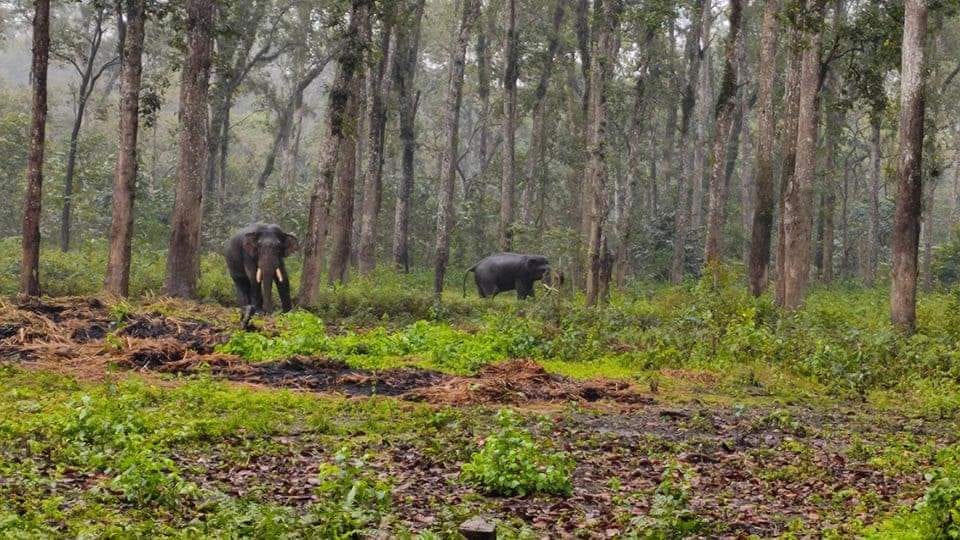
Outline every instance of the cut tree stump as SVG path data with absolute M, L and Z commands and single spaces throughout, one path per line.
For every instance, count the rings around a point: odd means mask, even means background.
M 467 540 L 496 540 L 496 526 L 492 521 L 480 516 L 476 516 L 460 524 L 459 531 Z

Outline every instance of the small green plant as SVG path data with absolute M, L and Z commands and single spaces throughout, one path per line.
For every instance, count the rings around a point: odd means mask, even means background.
M 496 413 L 500 429 L 486 439 L 481 450 L 473 455 L 470 461 L 462 466 L 461 477 L 465 482 L 475 485 L 488 494 L 507 496 L 541 493 L 569 496 L 572 492 L 571 476 L 576 463 L 566 454 L 561 452 L 550 452 L 535 442 L 531 434 L 522 427 L 515 413 L 507 408 Z
M 668 540 L 686 538 L 702 530 L 706 524 L 689 507 L 691 496 L 690 478 L 693 473 L 677 463 L 671 463 L 663 471 L 660 484 L 656 488 L 648 515 L 636 518 L 630 522 L 631 536 L 638 538 L 653 540 Z
M 365 472 L 367 468 L 364 458 L 352 458 L 348 449 L 342 449 L 335 455 L 333 463 L 323 465 L 319 472 L 319 484 L 316 490 L 321 501 L 312 507 L 305 521 L 317 533 L 317 537 L 342 539 L 359 537 L 370 527 L 377 524 L 391 507 L 390 487 L 384 483 L 370 477 Z

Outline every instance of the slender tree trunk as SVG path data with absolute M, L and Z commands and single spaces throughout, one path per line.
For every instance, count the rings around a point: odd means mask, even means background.
M 836 156 L 840 149 L 838 137 L 844 122 L 844 116 L 837 106 L 831 106 L 826 115 L 825 139 L 824 150 L 826 157 L 825 172 L 823 176 L 822 219 L 823 232 L 821 241 L 820 266 L 820 278 L 823 283 L 831 283 L 834 278 L 834 270 L 833 266 L 835 234 L 836 195 L 838 188 L 836 181 L 837 175 Z M 830 73 L 827 79 L 827 90 L 831 100 L 836 99 L 839 81 L 835 73 Z
M 335 177 L 341 173 L 341 162 L 355 160 L 355 148 L 349 139 L 356 136 L 356 118 L 350 116 L 350 102 L 357 87 L 354 80 L 359 77 L 365 47 L 361 29 L 368 12 L 370 0 L 352 0 L 349 24 L 344 37 L 345 45 L 337 55 L 337 71 L 329 92 L 323 145 L 321 151 L 319 171 L 310 199 L 307 235 L 304 243 L 303 266 L 297 302 L 305 307 L 314 303 L 319 287 L 325 239 L 329 228 L 329 217 Z
M 755 296 L 761 295 L 767 286 L 767 274 L 770 258 L 770 249 L 773 219 L 774 187 L 774 143 L 776 123 L 774 109 L 775 64 L 778 38 L 778 20 L 779 4 L 778 0 L 766 0 L 764 6 L 762 28 L 760 40 L 760 54 L 758 74 L 758 118 L 757 122 L 755 175 L 756 191 L 750 246 L 749 279 L 750 291 Z
M 186 7 L 187 51 L 181 77 L 179 155 L 176 189 L 164 286 L 165 294 L 178 297 L 195 297 L 200 268 L 200 238 L 205 165 L 207 160 L 208 94 L 215 6 L 213 0 L 187 0 Z
M 591 108 L 587 150 L 588 158 L 584 182 L 589 184 L 591 194 L 587 260 L 588 264 L 586 280 L 586 302 L 588 306 L 593 306 L 603 299 L 603 294 L 610 276 L 608 256 L 604 228 L 607 215 L 607 124 L 608 106 L 619 47 L 619 37 L 620 17 L 623 10 L 622 0 L 605 0 L 596 16 L 596 44 L 592 54 L 591 77 L 590 82 Z
M 506 40 L 504 53 L 505 61 L 503 81 L 504 96 L 503 101 L 503 142 L 500 205 L 500 216 L 498 230 L 498 243 L 501 251 L 511 251 L 513 230 L 514 198 L 516 181 L 515 168 L 515 137 L 516 125 L 518 62 L 516 18 L 516 0 L 506 0 Z
M 724 222 L 727 193 L 726 170 L 726 152 L 737 107 L 737 73 L 735 65 L 742 18 L 742 0 L 730 0 L 729 29 L 724 57 L 724 67 L 716 107 L 716 125 L 713 144 L 713 167 L 709 182 L 708 226 L 705 247 L 705 265 L 717 267 L 721 262 L 722 254 L 721 236 Z
M 784 219 L 785 215 L 785 199 L 789 186 L 793 183 L 796 170 L 798 117 L 800 100 L 800 76 L 803 48 L 802 39 L 798 30 L 794 29 L 792 39 L 789 62 L 785 79 L 784 112 L 780 145 L 781 155 L 780 188 L 778 202 L 778 239 L 776 261 L 776 282 L 775 301 L 778 306 L 784 306 L 785 282 L 785 240 L 786 236 Z
M 703 28 L 702 35 L 703 49 L 701 53 L 700 77 L 697 91 L 699 96 L 697 101 L 696 114 L 697 119 L 695 133 L 695 141 L 693 147 L 693 163 L 695 179 L 692 184 L 691 201 L 691 224 L 694 229 L 700 228 L 704 223 L 703 216 L 704 198 L 704 181 L 706 176 L 708 140 L 712 121 L 711 109 L 714 104 L 713 95 L 712 62 L 710 49 L 711 45 L 711 32 L 713 20 L 712 11 L 713 0 L 706 0 L 705 16 L 702 22 Z
M 555 62 L 554 60 L 559 46 L 560 31 L 564 16 L 567 0 L 557 0 L 553 12 L 551 32 L 549 36 L 543 66 L 534 95 L 531 136 L 524 170 L 521 194 L 521 223 L 528 227 L 534 224 L 533 215 L 533 196 L 535 186 L 544 179 L 543 168 L 545 167 L 546 147 L 545 135 L 547 131 L 546 122 L 546 97 Z
M 821 31 L 819 27 L 823 17 L 823 0 L 810 0 L 808 4 L 810 24 L 805 33 L 808 39 L 802 54 L 796 149 L 796 171 L 793 181 L 788 185 L 784 205 L 785 258 L 784 263 L 784 307 L 790 311 L 799 308 L 803 301 L 811 267 L 813 186 L 816 173 L 816 155 L 817 145 Z
M 86 60 L 81 73 L 81 82 L 77 92 L 77 104 L 71 132 L 65 172 L 60 234 L 60 248 L 64 253 L 70 249 L 72 202 L 74 194 L 74 180 L 77 156 L 78 142 L 86 107 L 100 73 L 96 73 L 95 66 L 104 33 L 105 7 L 99 7 L 95 16 L 93 32 L 89 40 L 89 49 L 86 55 Z
M 901 96 L 899 128 L 900 150 L 898 168 L 898 182 L 892 244 L 891 320 L 902 332 L 913 333 L 916 325 L 916 300 L 918 241 L 920 227 L 922 184 L 922 161 L 925 95 L 924 82 L 926 28 L 927 24 L 927 2 L 923 0 L 905 0 L 905 7 L 901 70 Z
M 381 59 L 376 71 L 371 73 L 372 77 L 369 117 L 370 130 L 368 136 L 368 157 L 364 175 L 360 230 L 358 261 L 359 272 L 363 275 L 369 274 L 376 266 L 376 227 L 382 201 L 382 183 L 384 156 L 385 131 L 387 118 L 386 102 L 390 94 L 392 78 L 389 73 L 396 47 L 391 47 L 391 38 L 393 31 L 393 15 L 389 15 L 381 30 Z
M 27 181 L 22 222 L 22 247 L 20 271 L 20 293 L 36 297 L 41 294 L 39 276 L 40 219 L 47 106 L 47 78 L 50 38 L 49 34 L 50 14 L 49 0 L 35 0 L 34 5 L 34 15 L 32 25 L 33 36 L 31 73 L 32 91 L 32 117 L 28 155 Z
M 397 190 L 392 249 L 394 267 L 408 273 L 410 264 L 408 247 L 409 229 L 410 200 L 414 184 L 414 173 L 416 142 L 415 122 L 419 96 L 415 89 L 415 80 L 418 66 L 420 36 L 425 0 L 416 0 L 407 24 L 398 25 L 395 61 L 392 71 L 397 91 L 399 126 L 402 154 L 401 174 Z
M 685 258 L 686 238 L 689 221 L 689 208 L 691 193 L 696 176 L 691 157 L 689 138 L 690 134 L 690 121 L 696 102 L 701 57 L 700 40 L 702 21 L 707 4 L 704 0 L 694 0 L 693 15 L 686 38 L 687 73 L 685 86 L 682 91 L 680 137 L 679 146 L 681 157 L 681 164 L 678 183 L 678 191 L 673 250 L 670 278 L 673 283 L 678 283 L 683 279 Z
M 141 86 L 142 56 L 145 31 L 146 0 L 125 0 L 126 29 L 122 54 L 119 117 L 119 141 L 113 188 L 109 255 L 104 286 L 107 293 L 126 297 L 129 293 L 129 284 L 131 257 L 131 244 L 133 229 L 133 212 L 138 168 L 137 145 L 139 122 L 139 95 Z
M 440 170 L 441 180 L 438 201 L 434 283 L 435 300 L 440 302 L 449 254 L 450 241 L 454 220 L 454 206 L 455 184 L 459 151 L 459 124 L 462 101 L 466 51 L 469 40 L 470 31 L 478 16 L 480 2 L 476 0 L 463 0 L 461 17 L 456 38 L 453 44 L 448 74 L 448 82 L 444 113 L 444 143 Z
M 875 283 L 878 265 L 879 239 L 879 196 L 881 181 L 881 129 L 879 113 L 875 113 L 871 120 L 871 169 L 868 208 L 868 232 L 865 240 L 866 248 L 864 266 L 864 284 L 868 287 L 872 287 Z
M 849 164 L 846 159 L 843 164 L 842 183 L 841 212 L 841 241 L 842 247 L 840 272 L 842 280 L 850 278 L 850 259 L 851 245 L 849 235 Z

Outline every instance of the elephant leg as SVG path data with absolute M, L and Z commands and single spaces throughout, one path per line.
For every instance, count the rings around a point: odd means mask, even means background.
M 533 294 L 531 283 L 523 280 L 517 280 L 516 284 L 516 288 L 517 296 L 518 300 L 525 300 L 528 296 L 532 296 Z
M 231 274 L 231 277 L 234 283 L 238 301 L 238 305 L 242 307 L 250 305 L 251 301 L 251 297 L 250 292 L 251 288 L 250 283 L 246 276 L 241 274 Z
M 283 276 L 283 281 L 278 281 L 277 286 L 278 291 L 281 301 L 283 312 L 289 312 L 292 308 L 292 303 L 291 299 L 289 277 L 284 268 L 281 268 L 281 273 Z
M 482 298 L 494 298 L 499 291 L 495 283 L 482 283 L 478 285 L 478 290 Z

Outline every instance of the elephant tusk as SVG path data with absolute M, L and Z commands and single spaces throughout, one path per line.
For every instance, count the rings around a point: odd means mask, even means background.
M 278 281 L 278 282 L 282 283 L 284 280 L 283 281 L 283 276 L 281 271 L 280 268 L 277 268 L 276 270 L 276 274 Z
M 261 283 L 262 281 L 262 271 L 258 266 L 256 274 L 256 279 L 257 283 Z
M 544 286 L 543 287 L 552 292 L 557 292 L 558 290 L 559 289 L 550 286 L 545 283 L 540 283 Z

